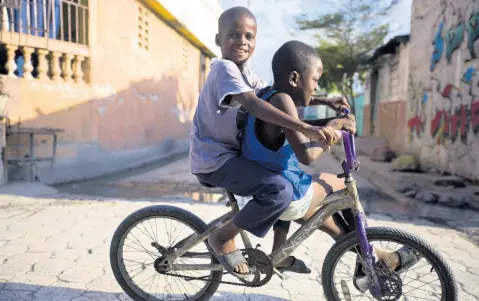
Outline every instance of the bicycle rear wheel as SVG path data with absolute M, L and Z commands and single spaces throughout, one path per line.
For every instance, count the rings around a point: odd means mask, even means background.
M 161 256 L 159 250 L 151 244 L 155 243 L 167 250 L 183 239 L 194 233 L 202 233 L 207 229 L 207 225 L 195 215 L 178 207 L 160 205 L 143 208 L 131 214 L 119 225 L 112 239 L 110 250 L 110 261 L 113 272 L 117 281 L 124 291 L 135 301 L 168 301 L 173 300 L 178 301 L 183 300 L 202 301 L 209 300 L 219 286 L 223 273 L 222 271 L 179 271 L 173 273 L 188 277 L 205 277 L 205 280 L 188 280 L 181 277 L 162 274 L 157 272 L 154 267 L 155 260 Z M 174 263 L 187 264 L 218 264 L 217 260 L 212 253 L 200 258 L 178 258 Z M 188 252 L 209 253 L 209 247 L 206 240 L 193 248 Z
M 390 252 L 395 252 L 402 246 L 408 247 L 420 254 L 421 260 L 411 267 L 400 273 L 382 269 L 381 276 L 389 279 L 400 287 L 394 288 L 390 294 L 378 300 L 420 300 L 457 301 L 457 285 L 450 267 L 439 253 L 430 245 L 419 237 L 401 230 L 389 228 L 369 228 L 366 230 L 369 243 L 375 248 Z M 325 259 L 322 270 L 322 280 L 324 292 L 328 301 L 351 300 L 377 300 L 370 294 L 369 289 L 362 293 L 354 284 L 354 271 L 357 259 L 361 260 L 361 256 L 357 256 L 356 250 L 360 250 L 356 232 L 352 232 L 338 240 L 328 253 Z M 347 282 L 344 278 L 335 282 L 336 276 L 345 278 L 349 280 Z

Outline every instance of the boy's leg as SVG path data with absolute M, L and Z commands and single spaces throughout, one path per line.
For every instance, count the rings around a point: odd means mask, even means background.
M 289 232 L 290 224 L 291 226 L 291 221 L 287 221 L 279 220 L 273 226 L 274 235 L 272 251 L 273 252 L 281 246 L 287 240 L 287 236 Z M 290 267 L 294 262 L 294 258 L 290 256 L 291 257 L 288 257 L 283 261 L 277 264 L 275 267 Z
M 333 192 L 341 190 L 345 188 L 344 179 L 338 179 L 336 175 L 325 173 L 321 173 L 313 176 L 313 195 L 309 209 L 305 215 L 301 218 L 299 222 L 309 220 L 320 207 L 326 197 Z M 319 229 L 328 234 L 334 239 L 336 240 L 343 236 L 349 232 L 349 228 L 339 214 L 335 214 L 324 222 L 319 228 Z
M 273 226 L 274 236 L 272 251 L 274 251 L 280 247 L 286 240 L 287 239 L 287 235 L 289 232 L 291 221 L 289 221 L 277 220 Z
M 322 173 L 319 175 L 313 177 L 313 184 L 314 194 L 308 212 L 300 219 L 303 221 L 307 221 L 320 208 L 321 204 L 328 194 L 334 191 L 337 191 L 345 188 L 344 180 L 339 179 L 333 174 Z M 347 224 L 344 221 L 338 214 L 334 215 L 325 222 L 319 229 L 328 234 L 334 239 L 336 240 L 343 236 L 351 231 L 350 229 L 354 229 L 354 222 L 352 219 L 352 212 L 344 212 L 345 217 Z M 384 259 L 392 269 L 396 269 L 400 264 L 400 259 L 398 254 L 394 253 L 388 253 L 375 249 L 375 251 L 380 259 Z
M 278 263 L 273 266 L 282 272 L 292 272 L 304 274 L 310 274 L 311 270 L 307 266 L 302 260 L 297 258 L 294 256 L 289 256 L 281 262 Z M 290 227 L 291 221 L 278 220 L 273 227 L 274 232 L 274 236 L 272 252 L 273 252 L 282 246 L 284 242 L 286 242 Z
M 208 240 L 211 246 L 218 255 L 228 254 L 236 250 L 234 242 L 234 237 L 242 230 L 246 230 L 259 237 L 263 237 L 273 225 L 286 208 L 288 207 L 293 198 L 293 191 L 292 186 L 285 178 L 272 172 L 255 162 L 250 161 L 241 157 L 233 157 L 226 162 L 222 167 L 213 173 L 207 174 L 197 175 L 198 179 L 211 185 L 224 188 L 237 195 L 244 196 L 253 196 L 253 199 L 247 203 L 245 207 L 235 216 L 233 220 L 226 225 L 219 231 L 210 236 Z M 245 273 L 249 270 L 246 264 L 240 264 L 235 267 L 235 271 L 239 273 Z
M 321 184 L 321 189 L 316 189 L 313 198 L 312 202 L 305 218 L 295 221 L 301 224 L 314 214 L 318 209 L 318 204 L 324 200 L 326 196 L 335 191 L 345 188 L 344 181 L 338 180 L 335 175 L 326 174 L 322 180 L 320 176 L 316 177 Z M 340 215 L 336 213 L 332 217 L 328 219 L 321 225 L 320 229 L 329 234 L 335 241 L 345 234 L 349 232 L 349 228 Z M 289 231 L 289 227 L 291 222 L 279 220 L 274 224 L 274 234 L 273 251 L 280 247 L 287 239 L 287 235 Z M 290 267 L 294 260 L 292 257 L 288 257 L 276 267 Z

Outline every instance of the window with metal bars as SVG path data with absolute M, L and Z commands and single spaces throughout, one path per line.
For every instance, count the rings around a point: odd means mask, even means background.
M 88 4 L 88 0 L 0 0 L 0 4 L 1 30 L 6 31 L 21 33 L 79 44 L 88 45 L 89 17 Z

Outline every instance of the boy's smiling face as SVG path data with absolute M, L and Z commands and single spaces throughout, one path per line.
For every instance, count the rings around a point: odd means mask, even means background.
M 219 32 L 216 36 L 216 43 L 221 49 L 223 58 L 232 61 L 241 68 L 251 56 L 255 50 L 257 25 L 254 19 L 246 15 L 240 15 L 225 21 L 220 25 Z

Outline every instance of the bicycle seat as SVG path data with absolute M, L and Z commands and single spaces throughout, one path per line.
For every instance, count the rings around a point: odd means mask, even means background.
M 208 188 L 213 188 L 216 186 L 214 186 L 202 181 L 199 181 L 200 185 L 201 185 Z

